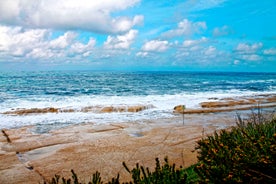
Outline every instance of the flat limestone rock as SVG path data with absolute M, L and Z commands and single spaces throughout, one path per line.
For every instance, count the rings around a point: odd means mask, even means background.
M 21 162 L 18 158 L 16 153 L 14 152 L 8 152 L 0 154 L 0 183 L 3 184 L 7 183 L 11 184 L 24 183 L 28 183 L 33 184 L 42 183 L 43 181 L 39 174 L 35 172 L 30 170 L 27 165 Z
M 77 173 L 82 182 L 88 182 L 94 172 L 99 171 L 104 181 L 109 181 L 112 177 L 116 177 L 119 171 L 121 181 L 129 181 L 131 176 L 127 173 L 121 163 L 125 161 L 130 168 L 134 168 L 136 163 L 147 166 L 153 169 L 155 165 L 155 158 L 159 158 L 162 162 L 164 157 L 168 156 L 171 163 L 175 163 L 179 166 L 188 166 L 196 162 L 196 153 L 193 153 L 195 141 L 199 139 L 202 126 L 181 126 L 170 125 L 163 127 L 143 127 L 141 130 L 141 124 L 136 128 L 136 132 L 141 136 L 132 136 L 136 126 L 132 124 L 117 124 L 111 125 L 95 125 L 89 124 L 79 125 L 53 131 L 48 134 L 35 134 L 28 130 L 28 128 L 6 130 L 11 138 L 10 144 L 5 139 L 1 139 L 1 151 L 0 160 L 1 164 L 0 169 L 0 183 L 42 183 L 42 181 L 49 181 L 57 174 L 68 178 L 71 177 L 71 168 Z M 22 132 L 22 136 L 16 136 L 12 134 Z

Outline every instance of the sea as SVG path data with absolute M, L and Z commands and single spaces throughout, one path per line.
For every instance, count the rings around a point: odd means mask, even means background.
M 209 72 L 168 72 L 152 71 L 142 72 L 78 71 L 44 71 L 40 72 L 0 72 L 0 129 L 9 128 L 16 128 L 26 126 L 36 126 L 46 130 L 58 128 L 76 124 L 88 123 L 101 124 L 106 124 L 118 122 L 141 122 L 166 118 L 172 118 L 180 115 L 173 113 L 173 108 L 178 105 L 184 105 L 188 108 L 200 108 L 200 103 L 222 98 L 237 98 L 243 96 L 251 96 L 269 94 L 276 94 L 276 73 L 253 73 Z M 138 105 L 149 107 L 142 111 L 136 112 L 131 112 L 125 111 L 121 112 L 101 113 L 92 111 L 83 111 L 80 109 L 95 107 L 123 107 L 140 106 Z M 36 109 L 41 109 L 45 108 L 68 109 L 72 109 L 68 112 L 48 113 L 33 113 L 21 115 L 7 114 L 5 112 L 23 109 Z

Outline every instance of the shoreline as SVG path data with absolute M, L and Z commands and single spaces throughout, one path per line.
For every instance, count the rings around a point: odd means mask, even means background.
M 167 97 L 163 102 L 161 98 L 151 100 L 147 96 L 145 100 L 143 97 L 139 97 L 141 101 L 138 104 L 138 97 L 133 100 L 129 99 L 128 102 L 120 101 L 121 98 L 117 98 L 117 102 L 111 101 L 111 102 L 99 104 L 91 102 L 87 103 L 85 101 L 81 104 L 75 106 L 71 104 L 63 105 L 54 103 L 52 104 L 45 104 L 40 106 L 33 104 L 35 106 L 20 106 L 4 108 L 0 111 L 0 129 L 5 128 L 15 128 L 32 125 L 36 126 L 40 126 L 41 132 L 45 130 L 61 128 L 70 125 L 86 123 L 109 124 L 113 122 L 126 122 L 155 120 L 161 118 L 171 118 L 178 115 L 178 113 L 182 113 L 182 110 L 179 111 L 174 109 L 179 105 L 186 105 L 185 114 L 192 114 L 211 113 L 232 111 L 241 110 L 249 110 L 256 107 L 272 108 L 276 106 L 276 93 L 271 93 L 267 94 L 251 95 L 226 96 L 214 97 L 214 96 L 202 98 L 201 95 L 197 101 L 193 95 L 192 103 L 188 102 L 190 98 L 186 99 L 183 97 L 176 98 L 176 96 L 172 97 L 173 101 Z
M 179 113 L 190 114 L 208 113 L 229 111 L 240 110 L 249 110 L 253 108 L 263 108 L 276 107 L 276 96 L 275 92 L 270 94 L 264 94 L 249 96 L 241 96 L 230 98 L 210 98 L 206 101 L 200 102 L 198 108 L 190 108 L 183 111 L 182 106 L 184 105 L 178 105 L 173 108 L 173 112 Z M 71 108 L 73 107 L 68 108 L 52 107 L 53 106 L 48 107 L 38 108 L 19 108 L 8 110 L 9 111 L 0 112 L 0 114 L 6 115 L 19 116 L 38 114 L 55 113 L 53 114 L 64 113 L 72 113 L 76 112 L 101 114 L 108 113 L 117 113 L 126 112 L 135 113 L 140 112 L 145 110 L 158 108 L 151 104 L 135 105 L 103 105 L 85 106 L 81 108 Z
M 121 164 L 124 162 L 131 168 L 135 167 L 136 163 L 146 166 L 153 170 L 156 156 L 162 161 L 167 155 L 170 163 L 175 163 L 177 167 L 182 166 L 187 167 L 197 162 L 197 154 L 194 150 L 197 141 L 203 137 L 217 131 L 235 126 L 236 111 L 241 112 L 244 116 L 251 111 L 245 110 L 235 110 L 229 111 L 215 111 L 206 113 L 185 114 L 185 121 L 184 126 L 181 113 L 171 118 L 157 119 L 144 121 L 130 122 L 115 122 L 101 125 L 94 123 L 85 123 L 77 125 L 72 125 L 40 134 L 34 132 L 35 125 L 12 129 L 3 129 L 0 135 L 0 183 L 38 183 L 44 180 L 48 181 L 57 174 L 63 177 L 71 177 L 71 168 L 75 171 L 82 182 L 88 182 L 92 174 L 98 170 L 101 174 L 103 181 L 107 181 L 116 176 L 120 172 L 120 181 L 125 181 L 129 180 L 129 175 Z M 264 108 L 264 112 L 271 112 L 275 111 L 274 101 L 270 102 L 272 108 Z M 201 108 L 206 110 L 215 108 Z M 215 99 L 216 103 L 221 100 Z M 236 108 L 239 106 L 232 106 Z

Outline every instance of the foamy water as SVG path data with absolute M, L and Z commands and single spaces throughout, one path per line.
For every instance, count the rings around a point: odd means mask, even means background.
M 188 108 L 199 108 L 200 102 L 214 101 L 214 98 L 238 98 L 241 96 L 255 96 L 255 95 L 276 93 L 276 74 L 246 74 L 239 73 L 239 77 L 234 73 L 174 73 L 170 72 L 150 73 L 96 73 L 90 72 L 76 73 L 64 72 L 60 73 L 56 72 L 34 73 L 30 72 L 17 74 L 3 73 L 0 76 L 0 128 L 11 128 L 29 125 L 36 125 L 48 129 L 57 128 L 70 125 L 90 122 L 98 124 L 120 122 L 141 122 L 149 120 L 175 117 L 179 115 L 173 114 L 173 108 L 178 105 L 183 104 Z M 104 107 L 115 106 L 122 106 L 127 107 L 137 105 L 153 107 L 139 112 L 114 112 L 110 113 L 80 112 L 80 109 L 87 107 L 99 106 Z M 50 107 L 64 109 L 74 109 L 74 112 L 58 113 L 50 113 L 19 115 L 9 115 L 1 113 L 18 109 L 45 108 Z

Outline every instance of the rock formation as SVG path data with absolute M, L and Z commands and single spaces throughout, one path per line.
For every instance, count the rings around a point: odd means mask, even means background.
M 154 106 L 152 105 L 134 105 L 130 106 L 124 105 L 121 105 L 117 106 L 92 106 L 84 107 L 80 109 L 68 108 L 56 108 L 52 107 L 42 108 L 20 109 L 16 109 L 11 111 L 3 112 L 3 114 L 16 115 L 25 115 L 32 114 L 51 113 L 65 113 L 80 112 L 84 112 L 103 113 L 122 112 L 137 112 L 152 108 L 154 108 Z
M 175 106 L 174 108 L 174 112 L 177 113 L 191 114 L 206 113 L 211 113 L 222 112 L 240 110 L 248 110 L 256 108 L 271 108 L 276 107 L 276 95 L 260 95 L 253 98 L 254 97 L 240 97 L 235 99 L 231 98 L 227 98 L 217 99 L 219 98 L 213 99 L 216 101 L 213 101 L 203 102 L 199 104 L 201 108 L 191 109 L 186 109 L 183 113 L 182 105 Z

